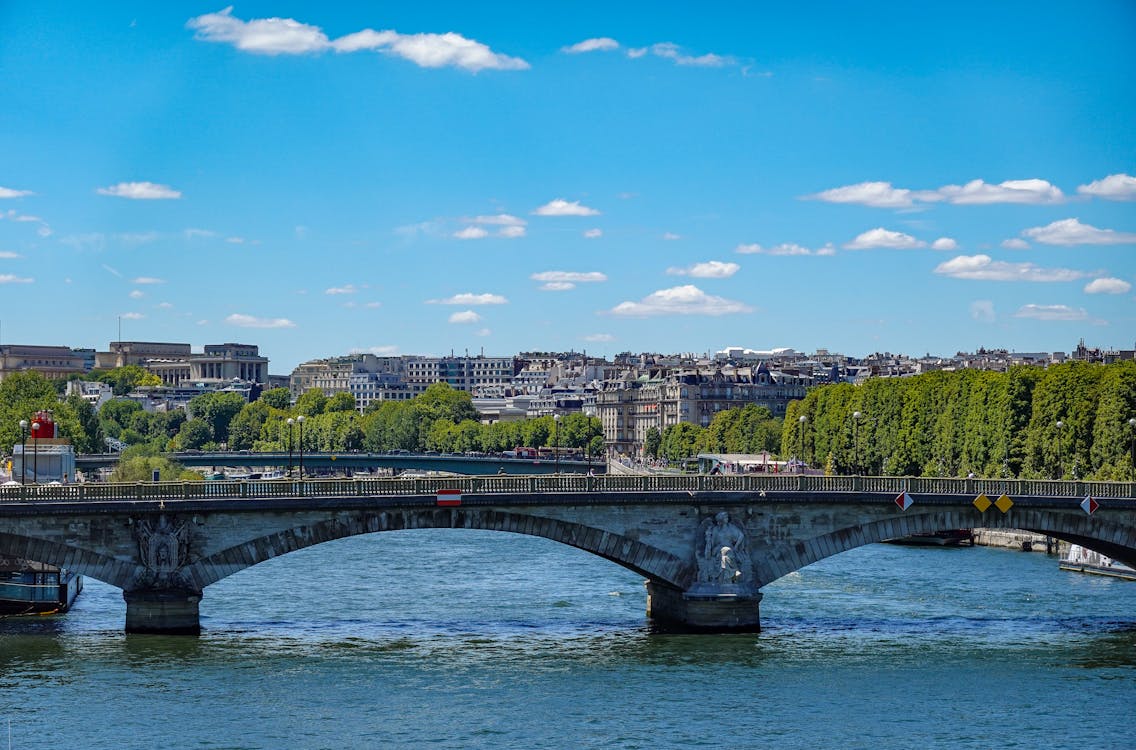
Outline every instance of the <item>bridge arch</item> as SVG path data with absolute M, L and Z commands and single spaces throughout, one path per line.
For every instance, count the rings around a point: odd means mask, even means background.
M 866 545 L 909 535 L 932 533 L 946 529 L 974 527 L 973 521 L 952 510 L 907 515 L 900 519 L 884 519 L 861 525 L 843 528 L 803 541 L 772 545 L 755 563 L 758 586 L 763 587 L 782 577 L 823 559 Z M 1062 511 L 1030 510 L 1015 514 L 1012 522 L 1002 519 L 988 518 L 982 523 L 985 528 L 1019 529 L 1046 535 L 1095 550 L 1136 567 L 1136 527 L 1095 520 L 1084 514 L 1079 515 Z
M 464 529 L 503 532 L 539 537 L 579 549 L 615 563 L 648 579 L 657 580 L 678 588 L 689 586 L 695 576 L 689 563 L 666 551 L 643 542 L 583 524 L 502 510 L 474 511 L 443 509 L 407 509 L 357 512 L 347 515 L 337 515 L 312 524 L 286 527 L 215 552 L 186 566 L 183 573 L 198 590 L 238 572 L 270 559 L 326 542 L 366 534 L 415 529 Z
M 10 533 L 0 532 L 0 555 L 67 568 L 81 575 L 127 590 L 136 579 L 141 569 L 137 564 L 122 561 L 108 555 L 74 547 L 57 541 Z

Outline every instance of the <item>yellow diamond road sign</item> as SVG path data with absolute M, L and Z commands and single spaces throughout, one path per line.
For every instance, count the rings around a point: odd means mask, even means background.
M 993 503 L 1000 511 L 1004 513 L 1008 512 L 1013 505 L 1013 502 L 1007 495 L 1003 494 Z
M 974 499 L 973 504 L 980 512 L 985 513 L 993 503 L 984 493 L 978 496 Z

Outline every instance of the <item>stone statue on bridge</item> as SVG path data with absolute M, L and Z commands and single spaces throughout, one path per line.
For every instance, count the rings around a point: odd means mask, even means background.
M 730 520 L 729 514 L 723 511 L 718 513 L 711 519 L 704 520 L 700 527 L 702 533 L 703 545 L 697 553 L 698 579 L 699 583 L 724 584 L 740 584 L 748 582 L 751 576 L 751 563 L 747 552 L 746 537 L 743 529 Z

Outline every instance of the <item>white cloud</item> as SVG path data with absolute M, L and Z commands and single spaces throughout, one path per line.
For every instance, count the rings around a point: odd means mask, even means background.
M 431 33 L 403 34 L 391 30 L 377 31 L 368 29 L 338 38 L 330 44 L 338 52 L 354 52 L 360 50 L 373 50 L 403 58 L 425 68 L 458 67 L 474 73 L 484 70 L 525 70 L 531 66 L 522 59 L 493 52 L 487 45 L 451 32 L 440 34 Z
M 394 355 L 399 352 L 399 347 L 395 345 L 382 345 L 363 348 L 354 348 L 350 350 L 350 354 L 362 354 L 367 353 L 379 356 L 385 356 Z
M 215 231 L 196 228 L 190 228 L 183 231 L 186 239 L 203 238 L 212 238 L 218 235 Z
M 488 305 L 507 304 L 508 300 L 503 296 L 490 293 L 477 294 L 469 293 L 460 293 L 444 299 L 435 299 L 427 300 L 427 304 L 464 305 Z
M 1029 249 L 1030 247 L 1029 243 L 1019 238 L 1010 238 L 1000 243 L 1002 248 L 1009 249 Z
M 524 219 L 508 214 L 503 213 L 494 215 L 480 215 L 467 220 L 470 223 L 486 225 L 515 226 L 525 226 L 527 223 Z
M 125 320 L 140 320 L 145 318 L 144 314 L 137 312 L 129 312 L 121 315 L 120 317 Z
M 989 255 L 980 254 L 972 256 L 959 256 L 940 264 L 934 269 L 934 273 L 954 278 L 973 280 L 1000 281 L 1055 282 L 1067 282 L 1083 278 L 1088 274 L 1076 270 L 1057 268 L 1043 268 L 1031 263 L 1013 263 L 1001 261 L 993 261 Z
M 1027 318 L 1046 321 L 1083 321 L 1088 319 L 1088 313 L 1082 308 L 1074 308 L 1064 305 L 1046 305 L 1029 304 L 1021 306 L 1018 311 L 1014 313 L 1014 317 L 1021 318 Z
M 329 40 L 319 27 L 301 23 L 291 19 L 274 17 L 244 21 L 232 16 L 232 6 L 221 11 L 192 18 L 186 23 L 187 27 L 196 31 L 196 38 L 207 41 L 229 43 L 242 51 L 266 55 L 289 54 L 299 54 L 323 51 L 329 46 Z
M 993 322 L 995 318 L 994 302 L 987 300 L 976 300 L 970 304 L 970 315 L 973 320 L 981 322 Z
M 482 319 L 479 314 L 472 310 L 465 311 L 453 313 L 447 321 L 452 324 L 472 324 L 479 323 Z
M 604 37 L 587 39 L 570 46 L 563 47 L 561 51 L 570 54 L 576 54 L 595 51 L 608 51 L 618 49 L 620 45 L 615 39 Z
M 497 233 L 497 236 L 510 239 L 520 238 L 526 236 L 526 227 L 524 226 L 511 225 L 502 227 Z
M 128 296 L 133 299 L 139 299 L 145 296 L 145 293 L 140 290 L 135 289 L 130 292 Z
M 110 186 L 96 189 L 97 194 L 137 200 L 148 200 L 181 199 L 182 193 L 166 185 L 144 182 L 125 182 Z
M 0 251 L 0 259 L 17 259 L 23 257 L 19 254 L 14 252 L 8 251 Z
M 961 205 L 1013 203 L 1020 204 L 1051 204 L 1064 202 L 1065 198 L 1061 191 L 1047 181 L 1038 179 L 1011 180 L 996 184 L 987 183 L 979 178 L 962 185 L 947 185 L 934 190 L 913 190 L 895 187 L 889 182 L 864 182 L 823 191 L 805 198 L 834 203 L 853 204 L 885 208 L 909 208 L 918 203 L 944 202 Z
M 943 237 L 934 241 L 931 245 L 931 249 L 938 251 L 950 251 L 957 250 L 958 246 L 957 242 L 952 238 Z
M 734 251 L 740 254 L 763 254 L 775 256 L 807 256 L 811 255 L 822 256 L 828 256 L 835 255 L 835 248 L 829 243 L 815 250 L 793 243 L 784 243 L 767 248 L 755 243 L 750 244 L 739 244 Z
M 488 231 L 478 226 L 468 226 L 458 231 L 454 232 L 452 236 L 457 239 L 468 240 L 483 239 L 489 235 Z
M 1096 279 L 1090 282 L 1084 287 L 1083 291 L 1088 294 L 1125 294 L 1132 290 L 1132 284 L 1119 278 L 1106 277 Z
M 166 280 L 154 277 L 138 277 L 133 279 L 132 283 L 143 285 L 163 284 Z
M 381 307 L 382 303 L 378 301 L 372 301 L 363 304 L 364 308 L 371 309 L 376 309 Z
M 637 59 L 645 56 L 649 52 L 648 48 L 644 47 L 642 48 L 631 48 L 627 50 L 627 56 L 632 59 Z
M 139 245 L 146 244 L 157 241 L 161 238 L 160 234 L 151 230 L 150 232 L 143 232 L 123 233 L 114 235 L 114 238 L 123 243 L 129 245 Z
M 601 272 L 577 272 L 555 271 L 546 271 L 532 274 L 530 278 L 535 281 L 548 282 L 554 283 L 559 282 L 585 283 L 604 282 L 608 280 L 607 276 Z
M 681 236 L 675 233 L 670 232 L 666 232 L 662 235 L 662 239 L 666 241 L 676 241 L 681 239 Z
M 685 54 L 678 45 L 670 42 L 651 44 L 650 51 L 654 56 L 672 60 L 675 64 L 685 66 L 720 67 L 734 63 L 732 58 L 722 56 L 711 53 L 695 56 Z M 636 58 L 643 55 L 637 50 L 627 52 L 629 57 Z
M 0 187 L 0 199 L 10 199 L 23 197 L 33 195 L 32 191 L 11 189 L 4 187 Z
M 638 302 L 626 301 L 619 304 L 609 312 L 613 315 L 627 317 L 648 317 L 673 314 L 686 315 L 705 315 L 716 316 L 729 314 L 753 312 L 753 308 L 741 302 L 707 294 L 692 284 L 655 291 Z
M 563 199 L 557 198 L 531 212 L 535 215 L 546 216 L 593 216 L 601 214 L 598 210 L 583 205 L 578 201 L 567 201 Z
M 1082 185 L 1077 188 L 1078 193 L 1097 197 L 1109 200 L 1119 200 L 1123 201 L 1136 199 L 1136 178 L 1126 174 L 1115 174 L 1092 182 L 1087 185 Z
M 569 282 L 555 281 L 553 282 L 548 282 L 543 284 L 538 288 L 542 291 L 568 291 L 576 288 L 575 283 Z
M 24 284 L 34 283 L 34 278 L 19 277 L 12 274 L 0 274 L 0 285 L 7 284 L 15 284 L 17 283 Z
M 1022 235 L 1041 243 L 1053 245 L 1116 244 L 1125 244 L 1136 243 L 1136 233 L 1125 233 L 1107 229 L 1099 229 L 1090 225 L 1080 223 L 1077 217 L 1053 222 L 1045 227 L 1035 227 L 1023 231 Z
M 603 235 L 603 231 L 597 227 L 592 229 L 586 230 L 583 232 L 583 236 L 588 239 L 594 239 L 599 238 Z
M 881 228 L 876 228 L 862 233 L 843 247 L 847 249 L 868 249 L 877 248 L 900 249 L 914 249 L 926 247 L 926 243 L 906 234 Z
M 267 55 L 321 53 L 328 50 L 344 53 L 366 50 L 372 50 L 406 59 L 422 67 L 433 68 L 452 66 L 475 72 L 485 69 L 515 70 L 526 69 L 530 66 L 522 59 L 496 53 L 485 45 L 452 32 L 442 34 L 424 33 L 407 35 L 391 30 L 376 31 L 366 28 L 331 41 L 321 28 L 288 18 L 265 18 L 246 21 L 233 17 L 231 6 L 221 11 L 192 18 L 186 24 L 199 40 L 227 43 L 244 52 Z
M 697 278 L 727 278 L 732 276 L 740 269 L 740 265 L 732 262 L 723 262 L 714 260 L 695 264 L 685 268 L 671 267 L 666 270 L 667 275 L 689 276 Z
M 237 314 L 235 313 L 228 316 L 225 320 L 226 323 L 237 327 L 271 329 L 282 328 L 295 328 L 296 324 L 290 320 L 285 318 L 260 318 L 244 314 Z
M 485 337 L 490 336 L 492 333 L 491 329 L 487 328 L 481 328 L 474 332 L 474 336 Z
M 357 293 L 357 288 L 352 284 L 347 284 L 341 287 L 332 287 L 325 290 L 325 294 L 330 295 L 349 295 Z
M 596 333 L 583 336 L 583 340 L 585 341 L 597 343 L 607 343 L 615 341 L 615 335 L 604 333 Z
M 905 208 L 913 205 L 914 192 L 910 190 L 894 188 L 890 182 L 865 182 L 831 189 L 806 197 L 813 199 L 833 203 L 855 204 L 875 207 L 894 208 Z
M 37 216 L 22 214 L 13 209 L 4 212 L 0 212 L 0 219 L 8 220 L 20 223 L 34 223 L 39 225 L 36 229 L 37 235 L 41 237 L 48 237 L 52 235 L 53 231 L 47 223 L 41 218 Z
M 980 179 L 975 179 L 962 186 L 950 185 L 939 188 L 937 192 L 946 202 L 961 205 L 992 204 L 1010 203 L 1017 204 L 1052 204 L 1064 202 L 1064 196 L 1061 190 L 1044 180 L 1038 179 L 1012 180 L 996 184 L 989 184 Z
M 159 309 L 171 309 L 175 306 L 171 303 L 167 302 L 162 302 L 155 306 Z

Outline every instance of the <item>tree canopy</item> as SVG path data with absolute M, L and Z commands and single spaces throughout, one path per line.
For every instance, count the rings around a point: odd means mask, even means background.
M 1136 361 L 1105 364 L 1070 362 L 1044 368 L 1016 366 L 1005 372 L 967 370 L 929 373 L 907 378 L 876 378 L 859 385 L 837 384 L 813 388 L 804 400 L 791 403 L 780 435 L 783 455 L 802 455 L 810 464 L 831 466 L 835 472 L 891 475 L 964 476 L 970 473 L 989 477 L 1126 479 L 1134 476 L 1136 429 L 1127 421 L 1136 417 Z

